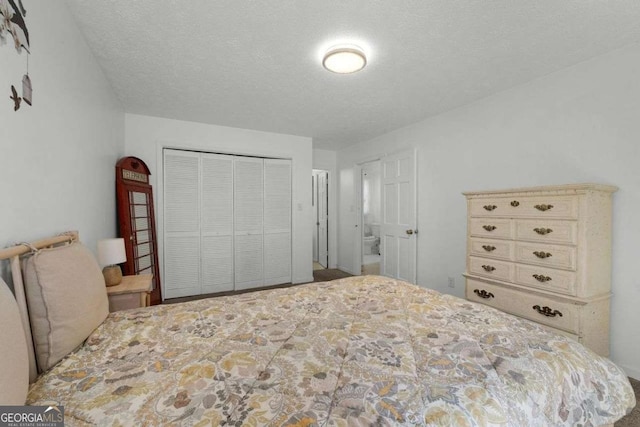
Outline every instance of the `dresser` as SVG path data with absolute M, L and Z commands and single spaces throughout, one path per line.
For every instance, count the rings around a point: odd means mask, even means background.
M 611 279 L 611 246 L 612 194 L 618 189 L 612 186 L 593 184 L 576 184 L 495 191 L 465 192 L 468 207 L 467 226 L 466 298 L 533 321 L 578 341 L 604 357 L 609 354 L 609 322 Z

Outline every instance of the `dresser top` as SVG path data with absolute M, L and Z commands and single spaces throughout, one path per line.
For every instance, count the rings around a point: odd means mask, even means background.
M 543 193 L 547 194 L 552 193 L 561 195 L 564 194 L 574 194 L 583 193 L 587 191 L 596 191 L 612 193 L 618 190 L 618 187 L 604 184 L 584 183 L 582 184 L 571 184 L 550 186 L 546 186 L 519 188 L 498 190 L 462 192 L 462 194 L 468 197 L 475 196 L 506 194 L 512 194 L 516 193 L 520 194 Z

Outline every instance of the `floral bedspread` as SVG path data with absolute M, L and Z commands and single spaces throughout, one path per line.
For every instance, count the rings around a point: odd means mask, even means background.
M 363 276 L 328 282 L 113 313 L 88 339 L 86 344 L 36 381 L 29 391 L 28 404 L 64 404 L 66 425 L 192 425 L 357 426 L 380 425 L 477 426 L 526 426 L 603 425 L 622 417 L 636 404 L 628 379 L 617 366 L 567 338 L 548 332 L 535 324 L 484 306 L 395 280 L 374 276 Z

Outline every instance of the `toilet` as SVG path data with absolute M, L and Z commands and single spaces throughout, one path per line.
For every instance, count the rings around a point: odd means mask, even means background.
M 380 251 L 379 247 L 380 243 L 380 239 L 379 224 L 364 224 L 363 250 L 364 254 L 370 255 L 374 254 L 379 255 Z

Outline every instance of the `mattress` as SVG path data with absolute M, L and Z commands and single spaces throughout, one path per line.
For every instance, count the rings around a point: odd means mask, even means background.
M 544 329 L 538 325 L 488 307 L 388 278 L 365 276 L 307 285 L 112 313 L 86 343 L 37 380 L 29 389 L 28 404 L 64 404 L 66 425 L 331 425 L 527 426 L 600 425 L 611 423 L 633 409 L 636 400 L 627 378 L 617 366 L 574 341 Z

